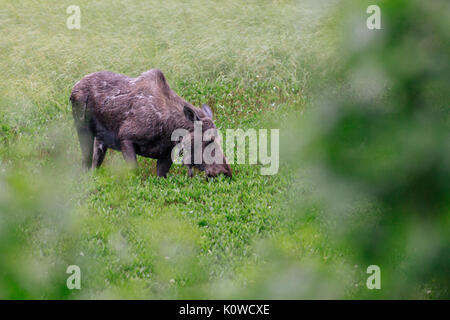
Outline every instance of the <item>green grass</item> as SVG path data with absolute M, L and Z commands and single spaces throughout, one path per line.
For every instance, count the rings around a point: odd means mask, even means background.
M 0 0 L 0 255 L 0 298 L 328 298 L 365 297 L 365 266 L 355 265 L 351 246 L 333 241 L 336 223 L 324 214 L 324 200 L 317 197 L 310 172 L 299 161 L 289 142 L 293 140 L 288 124 L 300 118 L 311 101 L 310 88 L 323 79 L 334 64 L 322 64 L 333 55 L 334 34 L 329 30 L 335 19 L 325 19 L 333 6 L 312 1 L 168 1 L 42 1 Z M 127 171 L 120 153 L 109 151 L 103 166 L 94 172 L 81 172 L 81 156 L 72 120 L 68 99 L 73 84 L 89 73 L 106 70 L 137 76 L 150 68 L 161 68 L 172 87 L 181 97 L 197 106 L 207 102 L 212 108 L 217 126 L 224 131 L 229 128 L 280 128 L 282 160 L 279 173 L 273 176 L 260 176 L 261 165 L 233 165 L 233 180 L 221 178 L 206 182 L 202 173 L 189 180 L 186 168 L 175 164 L 166 179 L 157 179 L 155 160 L 140 158 L 137 171 Z M 66 267 L 73 264 L 80 265 L 82 272 L 82 290 L 69 291 L 66 286 Z M 66 8 L 73 4 L 81 6 L 81 30 L 66 29 Z M 368 201 L 363 201 L 357 212 L 366 222 Z M 424 289 L 413 297 L 424 297 Z
M 123 159 L 119 153 L 109 152 L 103 167 L 95 172 L 86 174 L 80 172 L 80 153 L 71 117 L 68 99 L 72 85 L 85 75 L 95 71 L 108 70 L 135 76 L 153 67 L 162 69 L 173 89 L 186 100 L 196 105 L 207 103 L 212 107 L 218 128 L 278 128 L 290 111 L 304 109 L 307 77 L 312 68 L 306 68 L 317 18 L 306 11 L 310 6 L 290 2 L 252 1 L 245 4 L 202 1 L 188 2 L 170 1 L 164 2 L 116 1 L 111 4 L 96 2 L 1 1 L 0 13 L 1 46 L 0 159 L 6 188 L 14 195 L 4 201 L 4 212 L 27 213 L 26 222 L 11 220 L 9 227 L 26 224 L 18 244 L 22 258 L 32 260 L 53 275 L 36 289 L 17 289 L 16 283 L 27 277 L 6 262 L 2 267 L 10 271 L 11 282 L 2 282 L 3 297 L 190 297 L 226 297 L 234 292 L 215 290 L 226 278 L 240 286 L 248 280 L 249 268 L 257 266 L 263 260 L 256 244 L 286 232 L 287 192 L 293 180 L 292 171 L 284 164 L 276 176 L 259 175 L 260 165 L 235 165 L 233 181 L 221 178 L 207 183 L 201 173 L 189 180 L 185 167 L 174 166 L 167 179 L 157 179 L 154 160 L 140 158 L 137 172 L 122 171 Z M 83 273 L 83 290 L 70 293 L 65 287 L 65 268 L 70 264 L 79 264 Z M 81 30 L 68 30 L 65 25 L 68 16 L 65 11 L 71 3 L 81 6 Z M 10 247 L 8 253 L 14 256 L 18 253 Z M 24 199 L 29 196 L 34 199 L 30 204 Z

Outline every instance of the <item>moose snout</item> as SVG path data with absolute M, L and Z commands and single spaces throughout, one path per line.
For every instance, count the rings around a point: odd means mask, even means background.
M 219 165 L 214 165 L 214 167 L 209 170 L 206 170 L 206 179 L 208 180 L 212 178 L 214 178 L 221 174 L 224 174 L 226 177 L 231 178 L 232 178 L 232 172 L 231 168 L 227 163 Z
M 232 172 L 231 167 L 227 164 L 224 165 L 225 169 L 224 173 L 228 178 L 232 178 Z

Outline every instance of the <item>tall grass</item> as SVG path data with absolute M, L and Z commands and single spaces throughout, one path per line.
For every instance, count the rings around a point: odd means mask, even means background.
M 243 85 L 257 81 L 264 81 L 291 86 L 300 86 L 304 80 L 306 69 L 304 64 L 308 59 L 307 50 L 314 40 L 318 16 L 326 10 L 325 6 L 317 10 L 312 10 L 312 2 L 304 4 L 293 1 L 249 1 L 244 4 L 236 1 L 189 1 L 114 1 L 106 3 L 98 1 L 76 1 L 81 9 L 81 30 L 69 30 L 66 26 L 66 8 L 73 3 L 69 1 L 54 2 L 46 1 L 2 1 L 2 68 L 4 77 L 3 90 L 15 88 L 14 92 L 26 93 L 34 98 L 48 100 L 48 95 L 59 108 L 66 105 L 66 95 L 72 83 L 88 73 L 104 69 L 136 76 L 149 68 L 158 67 L 163 70 L 174 85 L 180 80 L 191 81 L 213 81 L 238 79 Z
M 431 298 L 448 297 L 445 254 L 448 248 L 448 200 L 445 196 L 447 171 L 428 171 L 430 179 L 407 180 L 429 166 L 428 158 L 445 159 L 446 127 L 434 117 L 437 109 L 447 123 L 445 84 L 448 65 L 440 64 L 444 50 L 435 39 L 448 39 L 441 1 L 420 6 L 417 1 L 383 4 L 385 29 L 373 38 L 364 30 L 366 3 L 356 5 L 348 1 L 234 1 L 42 1 L 0 0 L 0 298 Z M 155 178 L 155 161 L 140 158 L 138 172 L 125 171 L 120 153 L 109 152 L 103 168 L 91 173 L 81 173 L 80 153 L 67 100 L 73 85 L 87 74 L 105 69 L 134 76 L 153 67 L 162 69 L 175 92 L 196 105 L 209 102 L 219 128 L 281 127 L 283 161 L 278 175 L 267 177 L 259 175 L 260 165 L 235 165 L 233 181 L 221 179 L 208 183 L 200 176 L 188 180 L 185 168 L 175 165 L 167 179 Z M 381 263 L 384 291 L 369 291 L 365 286 L 367 264 Z M 71 291 L 66 287 L 66 267 L 73 264 L 81 266 L 83 289 Z M 68 5 L 81 7 L 81 30 L 69 30 L 66 26 Z M 424 113 L 417 113 L 408 107 L 415 88 L 425 96 Z M 411 139 L 406 128 L 423 128 L 416 123 L 429 118 L 435 129 L 424 135 L 416 132 Z M 440 196 L 436 205 L 419 191 L 422 182 Z M 432 27 L 412 28 L 421 11 Z M 413 221 L 398 213 L 412 204 L 417 205 Z M 428 70 L 435 81 L 423 83 L 416 70 Z M 393 122 L 386 122 L 386 112 L 399 111 Z M 433 212 L 432 219 L 422 219 L 422 210 Z M 416 148 L 412 141 L 423 141 L 423 148 Z M 411 190 L 413 198 L 398 190 Z M 427 230 L 437 231 L 427 240 Z M 434 57 L 435 65 L 423 57 Z M 416 166 L 407 161 L 415 156 Z
M 85 75 L 103 69 L 135 76 L 151 68 L 161 68 L 175 91 L 194 104 L 211 103 L 219 127 L 264 127 L 267 112 L 282 118 L 292 103 L 301 109 L 304 102 L 303 94 L 311 69 L 307 65 L 311 59 L 320 15 L 326 12 L 324 6 L 320 11 L 314 2 L 276 1 L 163 1 L 1 1 L 0 10 L 0 117 L 1 205 L 3 246 L 0 285 L 0 295 L 5 298 L 122 297 L 213 297 L 217 281 L 227 279 L 238 281 L 237 269 L 255 259 L 253 243 L 281 228 L 278 204 L 290 178 L 287 174 L 265 178 L 257 174 L 259 167 L 234 166 L 238 179 L 230 184 L 222 182 L 207 184 L 200 178 L 188 180 L 184 169 L 175 167 L 167 180 L 161 181 L 155 178 L 155 162 L 141 159 L 138 174 L 123 173 L 121 155 L 110 151 L 103 169 L 93 175 L 81 173 L 79 147 L 73 127 L 68 99 L 72 86 Z M 70 292 L 65 285 L 65 268 L 71 264 L 80 265 L 83 275 L 82 292 Z M 81 9 L 81 30 L 69 30 L 66 26 L 68 5 L 78 5 Z

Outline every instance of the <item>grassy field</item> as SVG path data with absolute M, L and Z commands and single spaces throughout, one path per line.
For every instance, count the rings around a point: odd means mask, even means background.
M 148 297 L 214 297 L 228 293 L 213 289 L 223 281 L 245 281 L 245 266 L 257 264 L 260 259 L 254 245 L 285 229 L 283 210 L 293 175 L 284 165 L 276 176 L 261 176 L 259 165 L 234 165 L 235 176 L 231 182 L 221 179 L 207 184 L 200 174 L 191 180 L 182 166 L 175 166 L 166 180 L 157 179 L 154 160 L 140 158 L 138 173 L 122 172 L 123 159 L 119 153 L 109 152 L 103 168 L 91 174 L 81 174 L 79 167 L 81 157 L 68 103 L 71 87 L 86 74 L 104 69 L 135 76 L 153 67 L 161 68 L 175 92 L 197 106 L 207 102 L 213 108 L 218 128 L 276 128 L 288 111 L 304 109 L 304 91 L 309 71 L 306 65 L 318 16 L 293 2 L 252 1 L 242 6 L 236 2 L 219 3 L 198 1 L 193 3 L 174 1 L 164 2 L 118 1 L 110 3 L 81 1 L 81 30 L 68 30 L 66 8 L 73 2 L 25 1 L 1 1 L 1 104 L 2 142 L 0 152 L 6 181 L 18 184 L 18 193 L 39 198 L 38 215 L 51 216 L 50 221 L 33 222 L 27 230 L 23 245 L 37 262 L 46 266 L 56 264 L 62 279 L 66 278 L 64 264 L 78 264 L 83 271 L 83 291 L 75 293 L 83 297 L 117 296 Z M 12 292 L 12 297 L 35 297 L 35 293 L 26 291 Z M 309 241 L 318 241 L 311 232 Z
M 334 228 L 333 221 L 321 218 L 322 206 L 314 195 L 310 174 L 289 152 L 287 124 L 302 116 L 311 100 L 310 89 L 326 69 L 323 63 L 333 54 L 335 37 L 329 26 L 335 22 L 330 13 L 335 2 L 293 1 L 137 1 L 43 1 L 0 0 L 0 209 L 2 216 L 0 227 L 0 298 L 321 298 L 378 297 L 377 293 L 361 293 L 366 278 L 365 267 L 355 264 L 350 246 L 331 241 L 329 230 Z M 221 178 L 208 182 L 199 174 L 189 180 L 186 168 L 174 165 L 167 179 L 156 178 L 156 160 L 140 158 L 137 172 L 126 171 L 121 154 L 109 151 L 103 167 L 89 174 L 81 171 L 81 156 L 73 124 L 68 100 L 72 86 L 86 74 L 106 70 L 135 76 L 155 66 L 163 71 L 173 89 L 186 100 L 197 106 L 207 102 L 212 108 L 218 128 L 281 128 L 283 160 L 278 175 L 260 176 L 261 165 L 232 165 L 234 176 L 231 181 Z M 82 289 L 71 291 L 66 288 L 67 265 L 79 265 L 82 272 Z M 66 8 L 73 3 L 81 7 L 81 30 L 68 30 Z M 414 297 L 430 297 L 427 287 L 421 287 Z M 362 201 L 358 212 L 365 212 L 372 201 Z

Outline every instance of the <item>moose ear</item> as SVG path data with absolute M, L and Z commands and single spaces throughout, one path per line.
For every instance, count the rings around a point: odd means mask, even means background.
M 208 105 L 204 104 L 202 105 L 202 109 L 209 118 L 212 119 L 213 115 L 212 111 Z
M 187 105 L 185 105 L 183 110 L 186 118 L 190 121 L 194 122 L 199 120 L 199 118 L 196 113 L 194 109 Z

